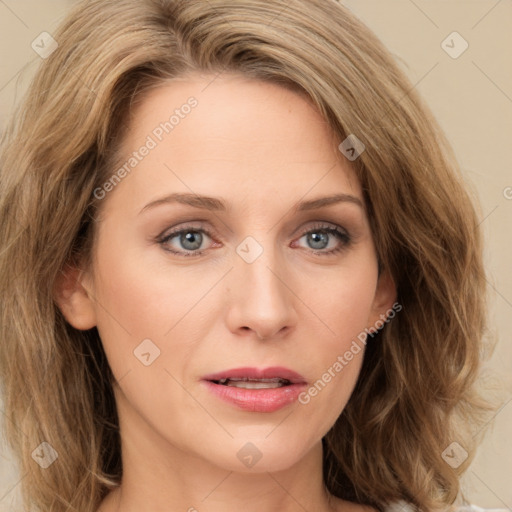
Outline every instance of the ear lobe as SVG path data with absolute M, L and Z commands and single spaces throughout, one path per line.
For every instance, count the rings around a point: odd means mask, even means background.
M 60 272 L 56 280 L 54 288 L 54 299 L 65 318 L 74 328 L 81 330 L 88 330 L 96 325 L 96 317 L 94 303 L 85 285 L 86 281 L 86 274 L 80 269 L 67 265 Z

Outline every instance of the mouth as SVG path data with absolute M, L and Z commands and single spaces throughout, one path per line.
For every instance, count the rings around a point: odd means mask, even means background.
M 260 389 L 277 388 L 289 385 L 298 384 L 306 384 L 305 378 L 295 371 L 282 367 L 270 367 L 261 369 L 253 367 L 242 367 L 223 371 L 202 377 L 202 380 L 207 380 L 216 384 L 230 386 L 247 389 Z
M 280 367 L 273 367 L 264 369 L 252 368 L 241 368 L 229 370 L 206 376 L 201 379 L 208 389 L 218 398 L 245 411 L 258 412 L 273 412 L 286 406 L 296 401 L 300 393 L 307 385 L 306 380 L 299 374 L 291 370 Z
M 233 378 L 225 378 L 215 381 L 211 381 L 216 384 L 244 389 L 274 389 L 289 385 L 292 383 L 289 380 L 280 378 L 266 379 Z

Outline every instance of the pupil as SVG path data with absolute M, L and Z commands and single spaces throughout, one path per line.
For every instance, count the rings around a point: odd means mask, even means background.
M 327 236 L 325 233 L 321 233 L 315 232 L 317 233 L 311 233 L 310 236 L 312 240 L 313 238 L 313 244 L 318 243 L 318 238 L 322 239 L 323 237 L 323 242 L 326 242 L 320 247 L 316 246 L 313 248 L 318 249 L 322 249 L 326 247 L 327 245 Z M 322 245 L 321 241 L 319 245 Z
M 184 245 L 184 247 L 190 250 L 197 250 L 201 245 L 202 240 L 202 236 L 200 233 L 196 232 L 188 232 L 183 236 L 182 234 L 182 242 Z M 188 246 L 187 248 L 187 243 L 192 243 L 192 247 Z M 194 238 L 197 237 L 197 239 L 194 247 Z

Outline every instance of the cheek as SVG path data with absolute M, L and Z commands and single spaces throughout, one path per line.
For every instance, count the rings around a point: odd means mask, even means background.
M 97 258 L 95 288 L 97 326 L 105 352 L 115 377 L 120 378 L 128 372 L 134 370 L 155 368 L 166 365 L 166 360 L 169 356 L 166 346 L 169 340 L 181 327 L 181 320 L 186 314 L 194 295 L 189 286 L 184 286 L 179 277 L 169 280 L 143 262 L 141 258 L 128 250 L 120 251 L 112 244 L 104 244 Z M 146 368 L 141 361 L 142 355 L 150 351 L 151 368 Z
M 370 326 L 368 322 L 372 311 L 377 282 L 377 270 L 373 260 L 369 259 L 368 264 L 364 264 L 347 266 L 321 280 L 322 286 L 318 285 L 307 292 L 307 303 L 314 315 L 323 322 L 327 352 L 344 350 L 346 346 L 350 345 L 351 340 Z
M 154 336 L 161 339 L 182 320 L 211 286 L 210 279 L 200 279 L 196 273 L 188 273 L 179 268 L 172 272 L 167 268 L 157 268 L 146 261 L 135 252 L 120 254 L 106 246 L 98 262 L 97 281 L 99 285 L 97 291 L 99 322 L 107 326 L 117 323 L 135 339 Z
M 98 255 L 95 292 L 98 303 L 96 308 L 98 329 L 106 355 L 114 375 L 118 380 L 129 373 L 131 381 L 140 379 L 139 391 L 135 390 L 135 396 L 144 388 L 148 394 L 153 389 L 160 389 L 173 383 L 166 371 L 170 372 L 181 382 L 185 381 L 188 375 L 193 372 L 194 357 L 200 347 L 198 341 L 208 336 L 209 326 L 213 320 L 219 318 L 217 311 L 219 302 L 218 289 L 214 287 L 224 273 L 224 268 L 218 271 L 205 267 L 200 273 L 197 269 L 181 267 L 170 268 L 166 261 L 159 257 L 157 263 L 151 258 L 144 259 L 139 249 L 119 251 L 120 239 L 114 243 L 105 244 Z M 144 366 L 144 357 L 152 361 L 149 366 Z M 149 352 L 150 356 L 141 356 Z M 174 392 L 168 389 L 170 395 Z
M 350 397 L 359 375 L 365 351 L 365 328 L 370 327 L 369 323 L 377 280 L 377 270 L 373 260 L 369 258 L 366 265 L 362 259 L 358 265 L 342 267 L 331 279 L 324 280 L 324 286 L 315 288 L 315 292 L 309 294 L 309 303 L 316 317 L 321 320 L 321 334 L 317 338 L 316 348 L 309 355 L 308 359 L 315 367 L 314 379 L 299 401 L 313 415 L 318 418 L 320 423 L 319 429 L 328 430 L 342 411 Z

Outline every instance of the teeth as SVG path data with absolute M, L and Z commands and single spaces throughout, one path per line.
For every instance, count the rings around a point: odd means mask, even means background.
M 258 381 L 260 382 L 254 381 L 229 381 L 226 385 L 228 386 L 246 389 L 267 389 L 278 388 L 286 385 L 282 382 L 268 382 Z
M 278 388 L 291 383 L 288 380 L 279 378 L 263 379 L 235 378 L 225 378 L 218 381 L 219 384 L 245 389 L 269 389 Z

